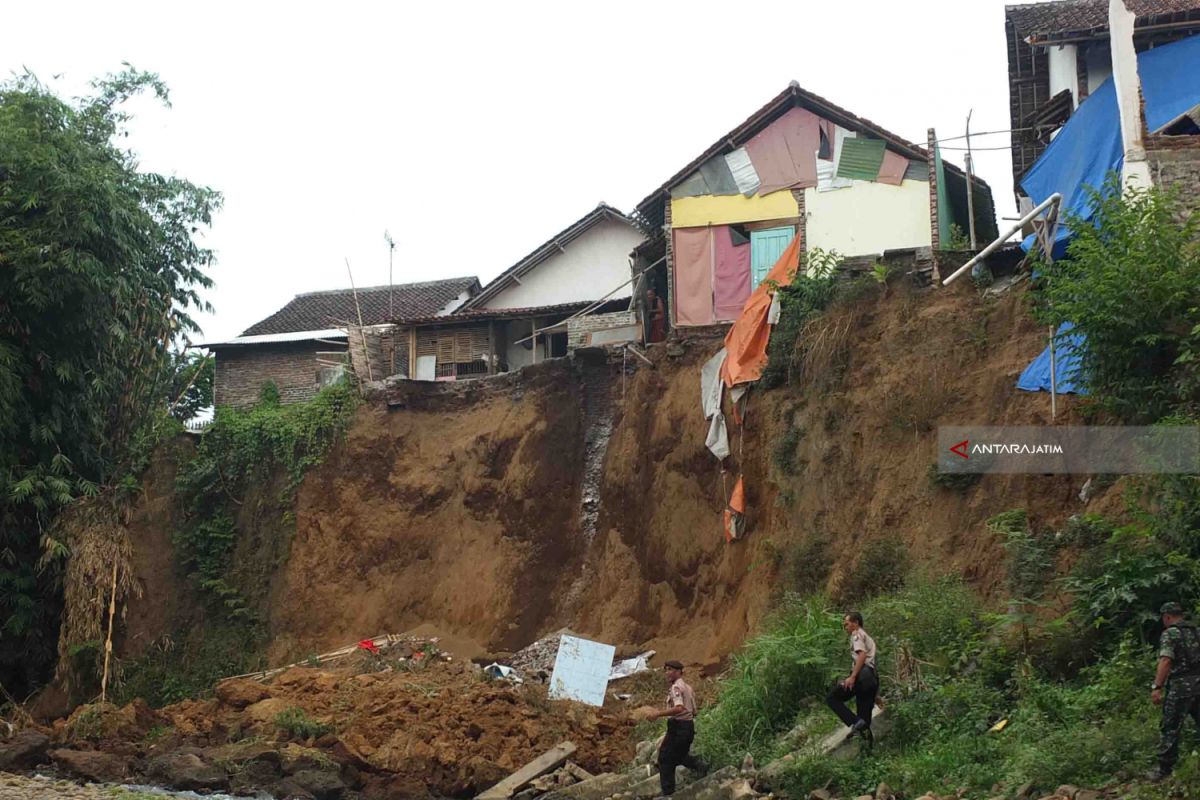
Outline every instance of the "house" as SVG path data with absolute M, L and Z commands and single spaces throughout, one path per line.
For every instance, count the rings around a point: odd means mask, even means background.
M 1023 211 L 1032 208 L 1018 184 L 1082 102 L 1091 95 L 1113 74 L 1109 35 L 1109 0 L 1065 0 L 1006 6 L 1005 27 L 1008 54 L 1013 182 Z M 1126 7 L 1136 15 L 1134 45 L 1138 53 L 1200 33 L 1200 0 L 1125 0 Z M 1200 119 L 1186 119 L 1177 123 L 1195 132 Z
M 835 251 L 842 256 L 875 258 L 887 251 L 910 249 L 930 257 L 951 238 L 952 224 L 967 230 L 967 184 L 964 172 L 910 142 L 807 91 L 795 82 L 671 177 L 637 206 L 635 216 L 653 238 L 635 252 L 634 270 L 652 267 L 651 283 L 666 293 L 669 320 L 676 328 L 728 323 L 737 318 L 744 302 L 794 238 L 800 236 L 803 251 Z M 978 236 L 985 241 L 995 237 L 996 228 L 990 188 L 976 178 L 972 187 Z
M 397 316 L 436 316 L 449 314 L 469 300 L 481 287 L 475 276 L 451 279 L 365 288 L 354 291 L 347 289 L 300 294 L 275 313 L 247 328 L 240 336 L 229 340 L 198 345 L 209 349 L 216 358 L 215 405 L 239 407 L 254 405 L 267 382 L 276 385 L 282 402 L 289 403 L 311 399 L 322 386 L 339 378 L 347 361 L 349 325 L 361 318 L 364 326 L 378 326 Z M 382 348 L 380 359 L 408 361 L 405 341 L 392 348 L 389 341 L 376 338 L 373 343 Z
M 483 287 L 451 314 L 395 314 L 391 326 L 376 332 L 406 343 L 403 358 L 392 365 L 379 363 L 377 358 L 354 359 L 354 371 L 361 377 L 369 373 L 374 379 L 397 374 L 419 379 L 461 380 L 510 371 L 546 359 L 564 356 L 577 347 L 609 336 L 613 342 L 639 337 L 636 314 L 630 308 L 634 287 L 630 270 L 630 254 L 646 237 L 634 222 L 615 208 L 602 203 L 557 233 Z

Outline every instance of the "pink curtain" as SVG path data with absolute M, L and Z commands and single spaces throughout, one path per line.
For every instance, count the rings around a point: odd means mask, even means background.
M 737 319 L 751 291 L 751 248 L 748 242 L 741 245 L 734 245 L 729 226 L 721 226 L 712 228 L 714 255 L 714 274 L 713 299 L 715 318 L 719 321 L 728 321 Z
M 793 108 L 744 145 L 761 180 L 760 195 L 788 188 L 813 187 L 817 184 L 815 156 L 820 144 L 820 118 L 805 109 Z
M 908 159 L 890 150 L 885 150 L 883 160 L 877 178 L 877 182 L 893 185 L 901 185 L 903 177 L 908 167 Z
M 675 290 L 674 300 L 675 304 L 674 315 L 677 324 L 683 326 L 709 325 L 713 323 L 713 255 L 709 228 L 686 228 L 673 230 Z

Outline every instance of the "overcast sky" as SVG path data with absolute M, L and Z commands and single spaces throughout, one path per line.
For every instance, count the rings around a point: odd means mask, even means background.
M 172 109 L 137 102 L 129 141 L 148 170 L 174 174 L 222 191 L 226 202 L 205 241 L 218 251 L 209 298 L 217 313 L 200 318 L 209 341 L 232 337 L 300 292 L 348 287 L 347 257 L 359 287 L 388 283 L 386 228 L 396 240 L 395 282 L 478 274 L 485 283 L 601 200 L 626 211 L 795 79 L 804 87 L 918 144 L 932 125 L 941 137 L 961 135 L 970 108 L 974 132 L 1009 129 L 1003 0 L 700 3 L 647 0 L 597 3 L 235 3 L 21 3 L 5 7 L 4 74 L 29 69 L 66 95 L 79 95 L 91 78 L 118 70 L 123 61 L 160 74 L 171 89 Z M 977 171 L 991 184 L 1000 215 L 1013 214 L 1010 156 L 1004 149 L 977 153 Z M 1007 147 L 1007 134 L 973 142 L 979 146 Z M 961 165 L 961 152 L 945 151 L 946 158 Z

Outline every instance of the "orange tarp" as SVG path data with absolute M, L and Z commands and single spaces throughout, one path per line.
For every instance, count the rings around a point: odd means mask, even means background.
M 770 326 L 767 321 L 775 286 L 789 286 L 798 268 L 801 243 L 801 237 L 796 236 L 764 279 L 747 300 L 740 315 L 725 338 L 727 357 L 721 368 L 721 378 L 727 387 L 758 380 L 767 361 L 767 348 L 770 332 Z

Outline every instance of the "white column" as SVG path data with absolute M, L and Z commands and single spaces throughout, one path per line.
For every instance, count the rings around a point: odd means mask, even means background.
M 1110 40 L 1113 66 L 1113 76 L 1117 97 L 1124 154 L 1122 181 L 1124 186 L 1134 188 L 1147 188 L 1151 186 L 1150 172 L 1142 139 L 1142 123 L 1140 85 L 1137 69 L 1137 61 L 1133 38 L 1136 15 L 1126 7 L 1124 0 L 1110 0 L 1109 7 Z

